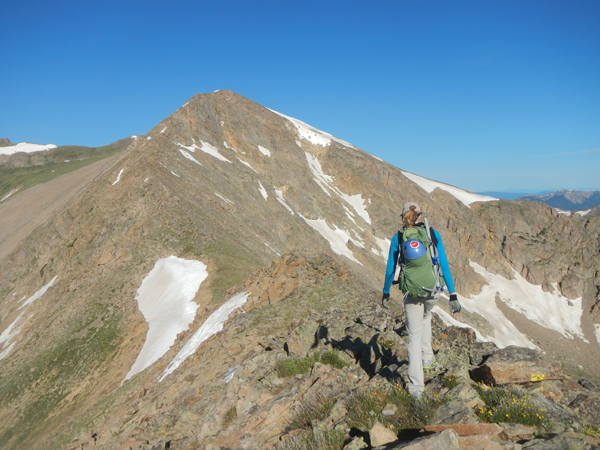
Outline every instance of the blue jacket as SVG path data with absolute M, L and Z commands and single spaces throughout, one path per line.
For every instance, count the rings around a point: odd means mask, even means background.
M 393 236 L 390 247 L 387 264 L 385 280 L 383 291 L 384 294 L 389 294 L 390 289 L 396 270 L 400 248 L 399 247 L 399 233 L 397 233 Z M 456 292 L 454 286 L 443 244 L 440 236 L 438 232 L 432 228 L 430 228 L 434 234 L 437 241 L 437 245 L 436 247 L 439 258 L 441 272 L 447 287 L 450 293 Z

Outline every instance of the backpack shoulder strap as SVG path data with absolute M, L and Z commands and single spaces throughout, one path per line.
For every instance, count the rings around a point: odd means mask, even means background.
M 435 232 L 436 231 L 432 228 L 430 228 L 430 238 L 433 244 L 437 249 L 438 241 Z

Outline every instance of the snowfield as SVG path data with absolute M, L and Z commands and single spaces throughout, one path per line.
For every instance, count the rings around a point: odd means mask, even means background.
M 401 173 L 430 194 L 434 189 L 439 188 L 448 192 L 467 206 L 474 202 L 493 201 L 499 200 L 492 197 L 479 195 L 439 182 L 433 181 L 411 173 L 401 171 Z
M 331 196 L 328 189 L 335 193 L 354 209 L 359 216 L 363 218 L 367 224 L 371 225 L 371 220 L 366 208 L 365 202 L 361 194 L 350 195 L 342 192 L 333 184 L 333 176 L 325 175 L 317 158 L 306 152 L 305 153 L 309 168 L 315 177 L 314 180 L 328 196 Z M 370 198 L 366 200 L 370 205 Z
M 57 276 L 54 277 L 54 278 L 29 298 L 18 308 L 17 309 L 19 310 L 32 303 L 36 300 L 38 299 L 53 285 L 57 278 Z
M 193 143 L 190 147 L 177 142 L 173 142 L 178 146 L 193 153 L 197 150 L 199 150 L 216 158 L 221 161 L 232 163 L 231 161 L 226 158 L 221 154 L 217 148 L 206 142 L 200 141 L 201 145 L 200 147 L 196 145 L 195 141 L 192 137 Z
M 245 292 L 236 295 L 226 302 L 210 315 L 206 321 L 202 325 L 186 343 L 163 372 L 159 379 L 159 383 L 167 376 L 179 367 L 187 358 L 195 353 L 201 343 L 222 330 L 225 322 L 231 313 L 243 305 L 250 294 Z M 234 375 L 232 371 L 231 377 Z M 237 367 L 232 370 L 235 371 Z
M 115 180 L 112 184 L 113 186 L 119 182 L 122 174 L 124 170 L 125 169 L 121 169 L 118 174 L 116 179 Z
M 148 324 L 148 330 L 144 344 L 135 362 L 125 377 L 123 382 L 150 366 L 164 355 L 171 347 L 175 341 L 178 334 L 187 329 L 194 319 L 198 305 L 193 300 L 201 284 L 208 276 L 205 265 L 199 261 L 183 259 L 171 256 L 157 261 L 154 267 L 143 280 L 136 296 L 139 308 Z
M 599 346 L 600 344 L 600 324 L 594 324 L 595 329 L 596 339 L 598 343 Z
M 339 255 L 342 255 L 355 262 L 362 265 L 354 256 L 353 252 L 346 245 L 349 240 L 355 242 L 345 230 L 341 230 L 334 225 L 335 228 L 331 229 L 324 219 L 308 219 L 303 216 L 300 216 L 309 226 L 318 232 L 324 238 L 328 241 L 333 252 Z
M 0 360 L 5 358 L 15 346 L 15 342 L 11 342 L 20 332 L 27 320 L 33 316 L 33 314 L 31 315 L 21 323 L 19 323 L 25 311 L 22 311 L 18 316 L 0 335 L 0 343 L 2 346 L 2 350 L 0 353 Z M 16 309 L 18 310 L 23 309 L 42 297 L 49 288 L 53 285 L 57 278 L 57 275 L 53 279 L 27 299 L 26 301 L 24 296 L 19 302 L 23 302 L 23 304 Z
M 330 134 L 315 128 L 297 119 L 285 115 L 273 110 L 270 111 L 290 121 L 296 128 L 300 137 L 310 142 L 314 145 L 319 145 L 325 147 L 331 144 L 332 139 L 333 140 L 346 147 L 355 148 L 352 144 L 335 137 Z
M 49 150 L 52 149 L 57 148 L 57 146 L 53 144 L 35 144 L 26 142 L 22 142 L 14 145 L 4 147 L 0 147 L 0 155 L 12 155 L 16 153 L 30 153 Z
M 494 328 L 494 335 L 488 336 L 473 328 L 478 338 L 485 342 L 493 342 L 501 348 L 513 345 L 532 348 L 538 348 L 529 339 L 520 332 L 515 327 L 496 305 L 496 298 L 502 301 L 509 307 L 522 314 L 528 319 L 548 329 L 553 330 L 570 339 L 577 337 L 588 343 L 581 328 L 581 320 L 583 309 L 581 298 L 570 300 L 560 294 L 555 286 L 554 292 L 544 292 L 541 286 L 530 284 L 514 270 L 514 279 L 510 280 L 491 273 L 476 263 L 469 261 L 472 268 L 486 280 L 488 284 L 484 285 L 480 293 L 469 298 L 459 296 L 461 305 L 470 312 L 478 314 L 485 318 Z M 458 321 L 436 306 L 433 311 L 440 315 L 445 323 L 456 326 L 472 328 L 472 327 Z

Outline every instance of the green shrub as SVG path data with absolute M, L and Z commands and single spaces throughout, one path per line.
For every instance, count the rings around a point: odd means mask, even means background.
M 442 378 L 442 384 L 449 389 L 453 389 L 455 387 L 459 385 L 459 383 L 456 375 L 454 374 L 448 374 Z
M 439 395 L 432 396 L 425 394 L 421 399 L 417 400 L 398 384 L 393 386 L 383 385 L 375 389 L 371 389 L 360 392 L 347 401 L 348 417 L 348 423 L 350 427 L 357 428 L 367 432 L 377 421 L 390 428 L 397 434 L 406 429 L 418 429 L 429 423 L 436 409 L 451 399 L 445 398 L 440 398 Z M 384 416 L 380 413 L 389 402 L 398 408 L 393 416 Z
M 320 357 L 320 353 L 316 352 L 313 355 L 302 358 L 294 357 L 282 359 L 277 362 L 275 368 L 279 377 L 283 378 L 308 373 L 312 368 L 315 363 L 319 361 Z
M 237 413 L 235 405 L 234 404 L 225 414 L 223 420 L 223 428 L 227 428 L 234 422 L 237 417 Z
M 275 368 L 279 377 L 283 378 L 293 376 L 300 374 L 301 375 L 308 373 L 312 368 L 316 362 L 319 362 L 330 365 L 338 369 L 343 369 L 346 365 L 346 363 L 340 355 L 338 351 L 332 350 L 324 353 L 316 352 L 309 356 L 302 358 L 294 357 L 282 359 L 277 362 Z
M 342 369 L 342 368 L 346 367 L 346 363 L 338 351 L 332 350 L 333 351 L 328 351 L 323 354 L 320 359 L 321 363 L 327 364 L 338 369 Z
M 320 395 L 316 395 L 306 400 L 298 409 L 296 413 L 292 418 L 288 427 L 290 430 L 297 429 L 306 429 L 310 428 L 313 420 L 321 421 L 328 417 L 329 414 L 337 399 L 334 397 L 328 397 Z
M 342 432 L 334 430 L 330 431 L 320 430 L 308 430 L 303 433 L 289 440 L 282 443 L 277 446 L 277 450 L 341 450 L 344 446 L 344 436 Z
M 527 393 L 515 387 L 511 388 L 494 388 L 487 390 L 480 386 L 475 387 L 486 406 L 479 409 L 478 415 L 481 420 L 491 423 L 498 423 L 502 422 L 517 423 L 528 425 L 538 425 L 543 426 L 545 423 L 545 412 L 542 408 L 537 408 L 529 401 Z

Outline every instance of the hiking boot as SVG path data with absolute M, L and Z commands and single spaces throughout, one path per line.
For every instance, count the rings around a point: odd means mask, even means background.
M 413 397 L 413 398 L 417 400 L 421 400 L 422 396 L 423 396 L 423 392 L 421 391 L 416 391 L 409 394 Z
M 435 357 L 434 357 L 430 360 L 423 361 L 423 369 L 430 369 L 433 365 L 435 362 Z
M 385 309 L 389 309 L 388 298 L 384 298 L 383 300 L 382 298 L 382 305 Z

